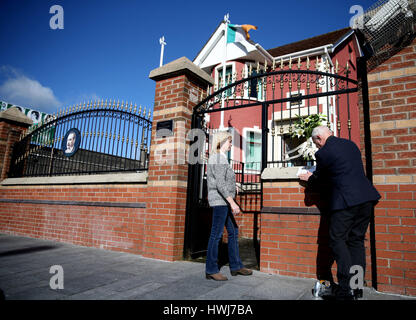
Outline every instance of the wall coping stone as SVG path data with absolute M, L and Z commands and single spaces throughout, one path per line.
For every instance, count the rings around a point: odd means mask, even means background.
M 182 74 L 190 71 L 190 72 L 194 74 L 204 81 L 213 85 L 215 80 L 207 73 L 197 66 L 186 57 L 182 57 L 162 66 L 151 71 L 149 75 L 149 78 L 156 81 L 159 80 L 169 78 L 177 74 Z
M 147 183 L 147 178 L 148 174 L 146 170 L 144 172 L 105 174 L 61 176 L 47 177 L 34 177 L 12 178 L 7 178 L 0 182 L 1 186 L 23 185 L 37 185 L 60 184 L 83 184 L 128 183 Z
M 261 213 L 268 214 L 280 214 L 299 215 L 320 215 L 321 213 L 319 209 L 315 207 L 264 207 L 261 209 Z
M 27 125 L 32 125 L 33 121 L 26 116 L 15 107 L 10 108 L 0 112 L 0 121 L 3 120 L 7 120 L 12 121 L 17 123 L 21 123 Z
M 301 166 L 296 166 L 292 167 L 283 167 L 265 168 L 262 173 L 261 175 L 261 179 L 264 180 L 289 180 L 287 179 L 295 180 L 299 180 L 297 173 L 300 168 L 306 169 L 309 167 Z

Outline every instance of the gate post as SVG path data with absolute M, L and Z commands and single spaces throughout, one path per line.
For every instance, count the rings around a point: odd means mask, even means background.
M 205 94 L 208 84 L 213 84 L 213 78 L 185 57 L 183 57 L 151 71 L 149 77 L 156 82 L 155 98 L 153 116 L 147 190 L 148 205 L 146 210 L 143 255 L 148 257 L 171 261 L 182 259 L 183 253 L 187 190 L 188 166 L 186 154 L 188 149 L 186 137 L 191 127 L 192 112 L 193 108 L 199 101 L 201 94 Z M 156 135 L 158 127 L 163 129 Z
M 261 170 L 264 170 L 267 166 L 267 157 L 268 155 L 267 146 L 268 141 L 267 141 L 269 129 L 268 128 L 268 104 L 264 103 L 262 105 L 262 162 L 261 164 L 262 166 Z
M 13 148 L 14 144 L 18 141 L 20 134 L 24 132 L 33 122 L 16 108 L 13 107 L 1 112 L 0 113 L 0 182 L 6 178 L 9 171 Z

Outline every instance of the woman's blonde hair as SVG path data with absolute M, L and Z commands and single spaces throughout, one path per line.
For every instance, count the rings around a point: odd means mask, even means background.
M 220 149 L 224 142 L 228 139 L 232 139 L 232 134 L 226 131 L 220 131 L 215 133 L 214 132 L 212 143 L 211 153 L 219 153 L 220 151 Z

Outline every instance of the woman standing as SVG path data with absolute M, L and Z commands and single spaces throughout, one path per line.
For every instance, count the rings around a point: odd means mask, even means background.
M 208 161 L 207 172 L 208 196 L 208 201 L 213 210 L 212 226 L 208 246 L 206 265 L 206 278 L 221 281 L 227 280 L 227 278 L 219 272 L 218 263 L 217 264 L 219 242 L 222 236 L 225 225 L 228 235 L 228 252 L 231 275 L 251 275 L 253 271 L 244 267 L 239 255 L 238 238 L 238 227 L 232 214 L 240 214 L 240 209 L 234 200 L 236 192 L 236 183 L 235 174 L 228 162 L 226 152 L 230 151 L 232 146 L 232 138 L 230 133 L 226 132 L 219 132 L 214 135 L 212 151 Z

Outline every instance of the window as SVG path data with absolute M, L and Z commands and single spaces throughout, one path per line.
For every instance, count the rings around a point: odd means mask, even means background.
M 252 98 L 256 99 L 261 100 L 263 99 L 263 85 L 261 77 L 256 79 L 254 79 L 250 80 L 250 90 L 247 90 L 246 96 L 249 98 Z M 250 77 L 253 77 L 259 74 L 254 68 L 254 65 L 252 65 L 253 69 L 251 74 Z M 249 68 L 249 66 L 246 67 Z
M 260 169 L 261 158 L 262 152 L 261 146 L 262 138 L 261 133 L 252 131 L 247 131 L 246 136 L 246 149 L 245 158 L 246 168 L 256 170 Z
M 226 66 L 225 79 L 224 86 L 226 86 L 232 83 L 232 73 L 233 69 L 232 65 L 228 65 L 230 66 Z M 218 79 L 218 89 L 221 89 L 223 86 L 223 68 L 221 67 L 217 69 Z M 225 94 L 227 98 L 228 97 L 232 95 L 232 90 L 231 88 L 227 90 L 226 90 Z
M 303 90 L 288 92 L 286 93 L 286 97 L 289 98 L 299 98 L 293 101 L 288 101 L 286 105 L 288 109 L 291 108 L 300 108 L 305 107 L 305 99 L 303 99 L 303 97 L 305 94 L 305 90 L 301 89 Z

